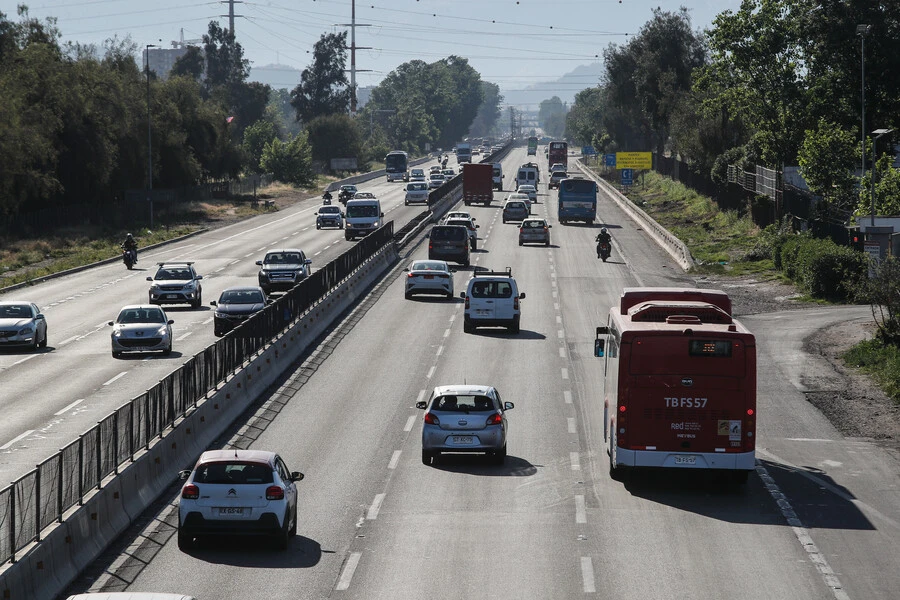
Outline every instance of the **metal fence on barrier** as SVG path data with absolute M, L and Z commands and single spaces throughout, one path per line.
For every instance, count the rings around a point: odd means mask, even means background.
M 146 392 L 117 409 L 75 440 L 0 491 L 0 563 L 15 561 L 17 552 L 33 541 L 40 541 L 41 531 L 55 521 L 61 521 L 63 513 L 82 502 L 86 494 L 95 488 L 99 489 L 104 478 L 118 471 L 120 465 L 134 459 L 135 454 L 145 448 L 220 383 L 243 366 L 246 361 L 292 324 L 380 249 L 393 241 L 393 221 L 367 236 L 228 334 L 197 354 Z

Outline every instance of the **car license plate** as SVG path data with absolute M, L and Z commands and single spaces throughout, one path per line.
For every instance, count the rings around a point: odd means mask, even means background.
M 696 456 L 675 456 L 675 465 L 692 465 L 696 464 Z
M 177 294 L 168 294 L 167 293 L 166 298 L 170 299 L 174 299 L 177 298 Z
M 433 280 L 434 278 L 434 276 L 432 275 L 426 275 L 425 274 L 424 279 L 429 280 Z
M 244 507 L 219 507 L 219 516 L 242 516 L 244 513 Z
M 473 442 L 473 436 L 453 436 L 453 444 L 471 445 Z

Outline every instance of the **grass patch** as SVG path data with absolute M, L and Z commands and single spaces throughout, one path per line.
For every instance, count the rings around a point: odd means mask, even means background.
M 882 389 L 895 403 L 900 403 L 900 347 L 884 343 L 876 338 L 863 341 L 849 349 L 842 357 L 849 366 L 858 368 L 874 377 Z

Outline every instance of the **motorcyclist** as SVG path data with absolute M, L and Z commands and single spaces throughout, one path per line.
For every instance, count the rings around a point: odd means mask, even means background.
M 611 236 L 608 231 L 606 227 L 602 227 L 599 233 L 596 238 L 597 244 L 597 257 L 601 258 L 600 246 L 604 243 L 611 246 Z
M 131 233 L 127 233 L 126 238 L 120 246 L 125 250 L 131 252 L 133 258 L 133 262 L 137 264 L 137 243 L 134 239 Z
M 331 204 L 332 196 L 332 195 L 327 189 L 323 195 L 324 204 Z

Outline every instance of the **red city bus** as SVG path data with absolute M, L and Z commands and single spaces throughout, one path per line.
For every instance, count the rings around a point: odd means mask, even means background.
M 754 335 L 731 316 L 731 299 L 722 291 L 681 288 L 624 288 L 619 307 L 610 308 L 607 326 L 596 328 L 595 355 L 604 359 L 604 442 L 608 443 L 611 477 L 620 481 L 629 467 L 656 467 L 728 470 L 736 482 L 744 483 L 755 466 L 756 409 L 756 352 Z
M 567 142 L 555 141 L 551 141 L 548 146 L 548 162 L 550 167 L 557 163 L 564 165 L 568 169 L 567 155 L 568 156 Z

